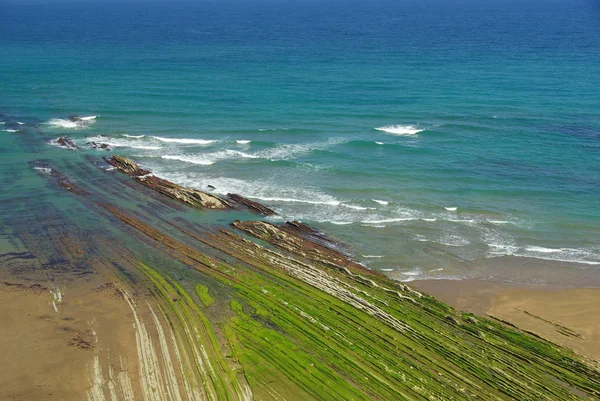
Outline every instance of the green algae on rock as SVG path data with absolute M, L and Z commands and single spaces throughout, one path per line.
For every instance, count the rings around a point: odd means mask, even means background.
M 91 168 L 88 159 L 72 157 L 68 163 L 49 161 L 43 166 L 59 173 L 39 175 L 48 181 L 52 195 L 68 201 L 68 207 L 54 212 L 50 207 L 36 209 L 35 219 L 24 222 L 7 215 L 3 218 L 15 228 L 14 241 L 24 243 L 16 252 L 32 258 L 13 266 L 20 275 L 30 266 L 39 266 L 38 271 L 69 277 L 68 286 L 95 275 L 115 276 L 116 296 L 130 307 L 138 353 L 128 380 L 139 381 L 134 399 L 213 400 L 558 400 L 596 399 L 600 398 L 600 372 L 597 365 L 557 345 L 500 322 L 459 312 L 431 297 L 354 262 L 342 244 L 299 222 L 277 223 L 234 220 L 238 215 L 219 212 L 220 224 L 206 222 L 207 212 L 198 213 L 194 205 L 162 191 L 148 191 L 137 166 L 123 162 L 123 167 L 141 186 L 122 175 Z M 96 401 L 112 395 L 109 381 L 92 381 Z

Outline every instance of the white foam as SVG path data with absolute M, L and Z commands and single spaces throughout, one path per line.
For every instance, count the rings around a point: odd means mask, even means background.
M 376 141 L 374 142 L 378 145 L 384 145 L 384 143 L 382 142 Z
M 367 258 L 382 258 L 385 256 L 381 255 L 362 255 L 362 257 Z
M 475 223 L 475 220 L 473 219 L 447 219 L 447 221 L 458 223 Z
M 450 211 L 456 211 L 457 209 L 457 207 L 444 207 L 445 210 Z
M 159 150 L 164 148 L 160 146 L 156 146 L 136 145 L 131 145 L 133 144 L 125 145 L 110 145 L 110 143 L 107 143 L 111 146 L 123 146 L 132 148 L 136 149 L 151 150 Z
M 44 124 L 49 125 L 53 127 L 61 128 L 74 129 L 81 129 L 89 127 L 91 124 L 95 123 L 96 116 L 90 116 L 86 117 L 75 117 L 72 119 L 65 119 L 59 118 L 51 119 Z
M 198 157 L 181 156 L 173 155 L 162 155 L 161 158 L 163 159 L 172 160 L 176 160 L 194 164 L 203 165 L 211 165 L 215 163 L 215 161 L 205 159 Z
M 395 135 L 414 135 L 425 130 L 419 129 L 412 125 L 389 125 L 375 128 L 375 130 L 384 132 Z
M 440 239 L 441 240 L 435 241 L 442 245 L 456 247 L 462 247 L 470 244 L 471 242 L 465 238 L 461 237 L 457 235 L 447 235 Z
M 499 220 L 489 220 L 489 223 L 496 224 L 506 224 L 510 223 L 509 221 Z
M 415 280 L 418 276 L 422 275 L 422 271 L 420 267 L 417 266 L 410 270 L 411 271 L 400 272 L 401 276 L 407 276 L 401 279 L 406 282 Z
M 280 144 L 273 148 L 261 151 L 254 154 L 257 158 L 267 159 L 272 161 L 293 159 L 311 152 L 315 150 L 324 150 L 331 146 L 345 142 L 344 138 L 331 138 L 323 142 L 316 142 L 293 144 Z
M 421 242 L 429 242 L 429 238 L 428 240 L 425 236 L 418 234 L 417 234 L 414 239 L 415 240 Z
M 17 124 L 20 125 L 24 125 L 24 123 L 19 121 L 17 121 Z
M 65 128 L 80 128 L 82 125 L 75 121 L 73 121 L 65 119 L 50 119 L 46 124 L 56 127 Z
M 4 125 L 6 123 L 4 122 L 0 122 L 0 125 Z
M 395 269 L 386 268 L 384 269 L 380 269 L 381 271 L 388 272 L 394 271 Z
M 11 133 L 18 132 L 18 130 L 12 129 L 5 129 L 2 131 Z
M 236 143 L 241 144 L 248 144 L 252 141 L 250 140 L 236 140 Z
M 568 249 L 563 249 L 549 248 L 534 246 L 529 246 L 525 247 L 526 252 L 527 251 L 543 253 L 560 253 L 566 251 L 568 251 Z
M 487 245 L 491 248 L 489 254 L 497 256 L 504 256 L 508 255 L 518 257 L 524 257 L 542 260 L 592 265 L 600 265 L 600 261 L 596 260 L 589 260 L 592 258 L 598 259 L 599 255 L 597 250 L 570 248 L 549 248 L 538 246 L 527 246 L 521 247 L 509 244 L 497 243 L 492 243 Z
M 395 218 L 376 220 L 367 220 L 361 221 L 361 223 L 366 224 L 378 224 L 389 223 L 407 221 L 411 221 L 418 220 L 418 218 L 412 217 L 404 217 L 400 218 Z
M 146 136 L 144 135 L 133 135 L 123 134 L 123 136 L 128 138 L 137 139 L 143 138 Z
M 52 172 L 51 168 L 41 167 L 34 167 L 34 169 L 39 171 L 43 173 L 50 174 Z
M 336 200 L 328 201 L 316 201 L 301 199 L 288 198 L 272 197 L 268 197 L 250 196 L 256 199 L 268 201 L 282 202 L 301 203 L 311 204 L 318 205 L 329 205 L 336 206 L 340 205 L 340 202 Z
M 381 224 L 362 224 L 360 225 L 364 227 L 379 228 L 384 228 L 388 226 Z
M 211 144 L 215 142 L 215 140 L 194 139 L 190 138 L 169 138 L 163 137 L 156 136 L 152 137 L 162 142 L 169 143 L 188 144 L 203 145 L 207 145 Z
M 371 208 L 359 206 L 346 204 L 341 203 L 340 206 L 356 210 L 374 210 L 374 208 Z
M 145 144 L 140 144 L 140 141 L 133 141 L 129 139 L 117 138 L 112 138 L 104 136 L 95 136 L 86 138 L 86 142 L 95 142 L 100 144 L 104 143 L 112 147 L 126 147 L 135 149 L 148 150 L 159 150 L 163 148 L 162 146 L 153 145 Z
M 371 199 L 372 201 L 382 205 L 388 205 L 389 203 L 388 201 L 373 199 Z
M 330 221 L 331 224 L 338 225 L 348 225 L 353 224 L 353 222 L 337 221 Z
M 428 222 L 433 222 L 437 221 L 437 218 L 424 218 L 421 220 Z
M 184 155 L 164 155 L 160 158 L 166 159 L 183 161 L 184 162 L 202 165 L 210 165 L 222 160 L 243 158 L 254 159 L 258 158 L 258 156 L 230 149 L 211 153 Z

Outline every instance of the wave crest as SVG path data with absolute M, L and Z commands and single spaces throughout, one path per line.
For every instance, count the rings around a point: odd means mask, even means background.
M 414 135 L 420 132 L 424 131 L 424 129 L 420 129 L 412 125 L 389 125 L 375 128 L 375 130 L 381 131 L 389 134 L 398 135 Z

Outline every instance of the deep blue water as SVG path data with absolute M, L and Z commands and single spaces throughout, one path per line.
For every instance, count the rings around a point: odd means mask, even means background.
M 40 125 L 49 138 L 67 134 L 83 145 L 91 139 L 113 145 L 115 152 L 133 157 L 161 176 L 201 190 L 212 184 L 218 193 L 237 192 L 269 204 L 283 216 L 312 223 L 355 245 L 357 257 L 374 268 L 397 271 L 397 278 L 453 276 L 448 260 L 472 261 L 505 255 L 585 262 L 589 269 L 600 263 L 600 8 L 595 1 L 440 1 L 312 2 L 263 1 L 178 3 L 72 2 L 29 4 L 0 2 L 0 107 L 2 136 L 19 135 L 20 122 Z M 73 114 L 98 117 L 74 128 L 62 119 Z M 5 146 L 3 154 L 22 150 Z

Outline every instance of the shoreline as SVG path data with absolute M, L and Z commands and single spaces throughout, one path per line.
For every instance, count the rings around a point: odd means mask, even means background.
M 481 258 L 470 261 L 448 259 L 440 264 L 439 268 L 435 270 L 436 275 L 426 274 L 417 276 L 408 280 L 406 272 L 398 271 L 385 272 L 389 277 L 408 284 L 420 281 L 484 281 L 517 286 L 544 286 L 560 288 L 577 288 L 600 287 L 600 277 L 597 273 L 596 266 L 573 262 L 558 261 L 529 257 L 506 255 L 490 258 Z
M 486 399 L 572 399 L 600 395 L 599 366 L 575 352 L 489 318 L 459 311 L 396 280 L 358 264 L 342 251 L 343 244 L 310 226 L 296 221 L 274 223 L 263 220 L 262 206 L 236 197 L 237 208 L 224 199 L 178 185 L 142 170 L 130 159 L 116 159 L 112 170 L 101 160 L 69 151 L 59 158 L 29 161 L 29 171 L 48 192 L 34 204 L 23 205 L 19 196 L 7 199 L 3 223 L 9 228 L 2 261 L 6 278 L 0 290 L 2 321 L 17 322 L 20 326 L 6 325 L 0 346 L 12 358 L 10 385 L 0 390 L 0 398 L 19 399 L 41 389 L 53 400 L 108 399 L 134 400 L 192 399 L 275 400 L 284 398 L 294 400 L 383 399 L 462 399 L 466 397 Z M 46 346 L 65 356 L 62 360 L 36 352 Z M 44 371 L 33 378 L 30 367 L 33 362 Z M 34 322 L 40 330 L 20 336 Z
M 413 288 L 430 295 L 460 311 L 468 312 L 501 320 L 553 342 L 570 348 L 585 357 L 600 363 L 600 317 L 597 312 L 600 301 L 600 286 L 570 287 L 551 285 L 521 284 L 501 282 L 489 280 L 440 280 L 416 280 L 407 284 Z

